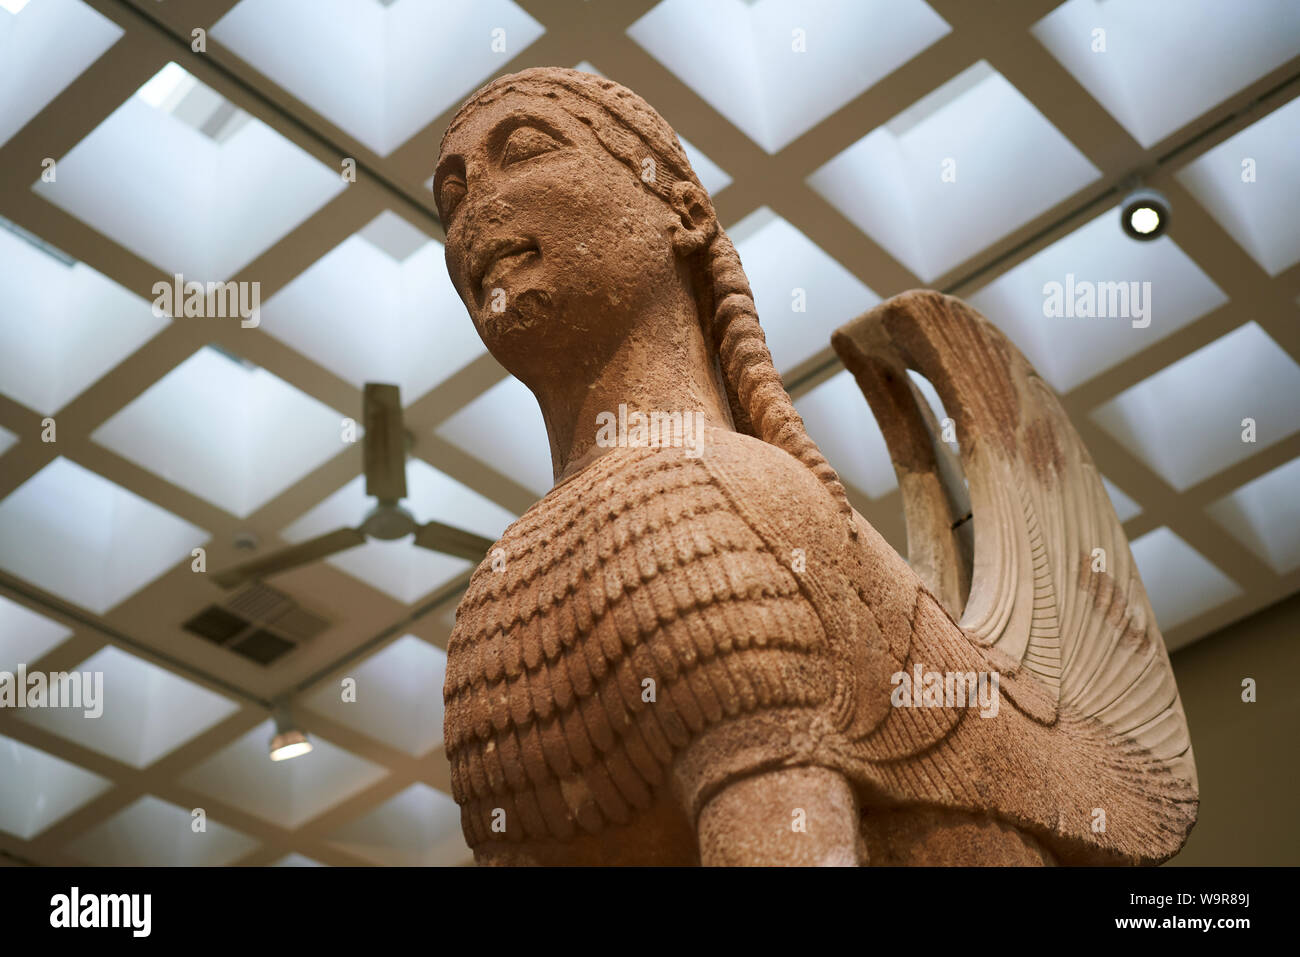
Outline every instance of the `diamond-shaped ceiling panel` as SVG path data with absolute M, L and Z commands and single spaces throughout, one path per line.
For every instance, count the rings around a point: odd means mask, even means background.
M 718 111 L 769 153 L 773 154 L 951 31 L 946 22 L 921 0 L 834 0 L 806 5 L 795 0 L 763 0 L 757 4 L 731 0 L 700 3 L 689 0 L 663 0 L 626 30 L 628 34 Z
M 261 328 L 359 388 L 368 380 L 399 384 L 403 405 L 410 405 L 443 379 L 486 352 L 447 274 L 442 246 L 393 213 L 385 211 L 365 229 L 344 241 L 274 296 L 263 306 Z
M 0 671 L 14 672 L 20 664 L 31 665 L 72 635 L 72 630 L 65 625 L 41 615 L 0 595 Z
M 200 282 L 223 282 L 345 188 L 343 178 L 260 121 L 245 115 L 173 62 L 167 66 L 58 161 L 56 182 L 36 181 L 32 190 L 166 272 Z
M 0 831 L 11 833 L 24 840 L 29 840 L 109 788 L 112 784 L 106 779 L 16 740 L 0 735 L 0 780 L 5 784 L 0 789 Z
M 165 669 L 112 646 L 106 646 L 70 671 L 102 675 L 102 701 L 86 703 L 94 708 L 26 708 L 13 712 L 19 719 L 135 768 L 144 768 L 236 712 L 239 707 L 229 699 Z M 93 717 L 94 709 L 102 712 Z
M 0 502 L 0 567 L 56 595 L 102 614 L 181 561 L 189 561 L 192 549 L 208 540 L 208 533 L 147 500 L 60 456 Z
M 329 563 L 408 605 L 472 567 L 468 561 L 417 547 L 408 539 L 393 541 L 371 541 L 327 559 Z M 420 523 L 435 520 L 496 540 L 516 516 L 418 459 L 409 459 L 406 468 L 408 495 L 403 503 Z M 365 494 L 365 476 L 358 476 L 286 528 L 281 535 L 293 544 L 349 525 L 355 527 L 374 504 Z
M 1168 528 L 1161 527 L 1132 542 L 1131 549 L 1161 631 L 1167 633 L 1179 625 L 1238 596 L 1242 591 L 1236 583 Z
M 1212 505 L 1206 510 L 1218 523 L 1266 562 L 1280 575 L 1300 567 L 1300 457 L 1265 474 L 1243 486 Z
M 356 700 L 343 700 L 337 681 L 322 684 L 318 691 L 302 699 L 302 704 L 329 718 L 417 757 L 443 743 L 443 701 L 440 691 L 445 677 L 446 652 L 412 635 L 406 635 L 348 671 L 347 676 L 356 681 Z
M 274 721 L 266 721 L 186 773 L 180 778 L 184 785 L 285 828 L 296 828 L 378 780 L 384 773 L 382 768 L 335 746 L 316 735 L 311 736 L 313 751 L 290 760 L 272 762 L 269 758 L 269 744 L 275 733 Z
M 881 298 L 794 227 L 766 207 L 761 207 L 728 230 L 748 277 L 767 343 L 778 371 L 784 373 L 829 346 L 832 331 L 878 303 Z
M 984 61 L 980 61 L 855 143 L 811 174 L 806 182 L 922 280 L 929 282 L 1098 178 L 1100 173 L 1018 90 Z M 990 139 L 989 130 L 1001 131 Z
M 239 517 L 246 517 L 304 475 L 344 449 L 343 416 L 261 368 L 248 364 L 212 347 L 201 348 L 92 433 L 93 440 Z
M 212 37 L 374 151 L 385 156 L 472 91 L 544 33 L 543 26 L 510 0 L 483 0 L 470 4 L 444 0 L 399 0 L 387 4 L 362 0 L 242 0 L 211 29 Z
M 141 866 L 160 867 L 229 865 L 255 848 L 258 841 L 208 816 L 203 831 L 194 831 L 192 811 L 147 795 L 75 839 L 66 849 L 72 856 L 95 866 Z
M 52 415 L 160 331 L 170 320 L 154 315 L 150 304 L 86 265 L 66 257 L 4 220 L 0 220 L 0 391 L 38 412 Z M 39 336 L 31 334 L 34 328 L 42 330 Z
M 1300 6 L 1289 0 L 1261 0 L 1245 3 L 1226 3 L 1221 0 L 1067 0 L 1032 27 L 1032 33 L 1144 148 L 1151 146 L 1229 96 L 1300 53 Z
M 1275 276 L 1300 261 L 1300 219 L 1295 213 L 1300 191 L 1300 98 L 1282 106 L 1184 167 L 1175 176 L 1270 276 Z M 1300 19 L 1300 5 L 1294 6 L 1295 15 Z
M 399 793 L 370 812 L 338 829 L 329 836 L 330 842 L 359 856 L 379 864 L 394 866 L 447 866 L 466 862 L 472 857 L 461 832 L 459 808 L 450 797 L 422 783 L 417 783 Z
M 545 495 L 553 486 L 553 473 L 549 443 L 544 422 L 536 400 L 526 386 L 511 376 L 485 391 L 436 428 L 437 434 L 539 496 Z
M 4 144 L 122 36 L 122 28 L 80 0 L 44 0 L 34 3 L 8 1 L 0 4 L 0 145 Z
M 1224 303 L 1227 297 L 1168 236 L 1144 243 L 1129 238 L 1119 227 L 1119 209 L 1112 209 L 1010 270 L 967 300 L 1001 328 L 1054 389 L 1063 393 L 1096 376 Z
M 1160 371 L 1092 411 L 1092 418 L 1179 492 L 1300 430 L 1300 368 L 1255 322 L 1250 322 Z M 1254 421 L 1254 440 L 1250 441 L 1250 425 L 1245 419 Z

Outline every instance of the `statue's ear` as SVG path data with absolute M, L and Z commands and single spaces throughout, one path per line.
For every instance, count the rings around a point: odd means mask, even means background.
M 678 219 L 670 227 L 674 249 L 679 256 L 688 257 L 706 246 L 713 238 L 718 228 L 716 215 L 707 192 L 694 183 L 683 180 L 673 185 L 670 203 Z

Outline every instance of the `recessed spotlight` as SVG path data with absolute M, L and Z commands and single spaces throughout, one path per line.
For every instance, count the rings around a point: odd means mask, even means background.
M 1167 231 L 1170 217 L 1168 200 L 1159 192 L 1148 188 L 1140 188 L 1128 194 L 1121 207 L 1121 224 L 1126 234 L 1139 241 L 1149 241 L 1160 237 Z
M 276 732 L 270 743 L 270 759 L 276 762 L 287 760 L 310 752 L 314 748 L 305 734 L 294 723 L 287 704 L 276 707 L 275 714 Z
M 18 14 L 28 4 L 29 0 L 0 0 L 0 7 L 12 14 Z

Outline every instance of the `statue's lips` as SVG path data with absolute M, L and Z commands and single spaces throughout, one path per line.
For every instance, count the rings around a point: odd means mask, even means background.
M 537 245 L 531 240 L 519 239 L 493 241 L 476 260 L 475 267 L 476 286 L 481 297 L 504 275 L 515 268 L 533 260 L 540 254 Z

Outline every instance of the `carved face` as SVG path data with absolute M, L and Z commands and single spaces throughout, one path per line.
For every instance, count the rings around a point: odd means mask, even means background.
M 586 125 L 550 98 L 515 92 L 473 109 L 445 139 L 432 186 L 446 231 L 446 261 L 450 276 L 488 350 L 510 371 L 530 386 L 578 362 L 598 362 L 634 328 L 638 305 L 684 279 L 671 243 L 672 208 L 642 184 L 636 172 L 608 152 Z

